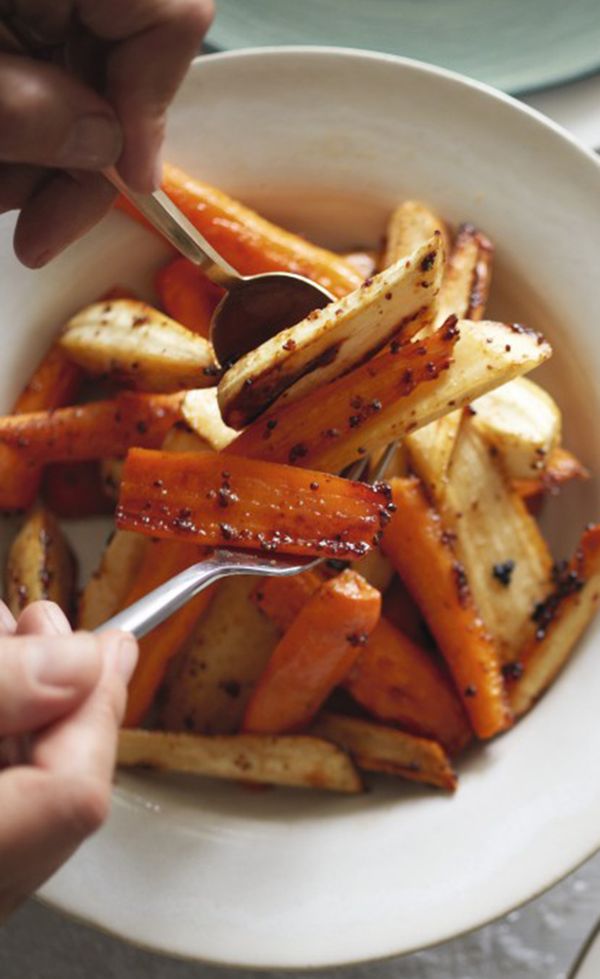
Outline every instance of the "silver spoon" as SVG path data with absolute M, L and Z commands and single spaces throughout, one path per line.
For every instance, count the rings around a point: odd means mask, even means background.
M 210 326 L 210 339 L 221 366 L 229 365 L 285 328 L 300 322 L 314 309 L 323 307 L 334 299 L 331 293 L 306 277 L 288 272 L 275 272 L 243 276 L 218 253 L 161 189 L 147 195 L 135 193 L 125 185 L 113 167 L 103 174 L 177 250 L 201 269 L 210 280 L 226 289 L 225 295 L 214 312 Z

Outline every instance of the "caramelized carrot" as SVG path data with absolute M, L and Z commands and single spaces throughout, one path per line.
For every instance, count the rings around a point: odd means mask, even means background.
M 205 546 L 227 546 L 306 556 L 355 557 L 366 553 L 380 535 L 381 529 L 389 518 L 389 489 L 385 484 L 369 485 L 296 468 L 215 453 L 173 453 L 134 449 L 128 455 L 123 472 L 117 516 L 118 527 L 157 537 L 194 541 Z
M 20 460 L 32 467 L 49 462 L 95 459 L 116 455 L 124 455 L 132 445 L 151 446 L 160 445 L 167 432 L 178 419 L 185 392 L 170 394 L 147 394 L 135 392 L 123 392 L 113 399 L 48 411 L 0 417 L 0 448 L 5 445 L 17 453 Z
M 234 454 L 338 471 L 365 452 L 365 448 L 387 443 L 394 435 L 390 427 L 394 414 L 422 382 L 430 382 L 449 367 L 458 333 L 452 325 L 417 343 L 409 343 L 385 353 L 326 385 L 315 389 L 295 402 L 265 413 L 229 444 L 225 451 Z
M 53 513 L 64 518 L 79 518 L 112 513 L 115 505 L 103 491 L 99 460 L 77 462 L 55 463 L 45 467 L 42 482 L 42 496 Z
M 275 577 L 260 579 L 250 598 L 264 614 L 283 632 L 287 630 L 308 600 L 317 592 L 323 582 L 323 575 L 317 570 L 310 570 L 293 576 L 279 578 Z
M 412 479 L 392 479 L 392 497 L 397 510 L 385 533 L 382 546 L 419 607 L 447 663 L 468 716 L 477 735 L 482 738 L 488 738 L 510 726 L 511 717 L 506 701 L 503 680 L 495 647 L 486 632 L 475 608 L 464 570 L 455 557 L 438 515 L 428 504 L 419 481 Z
M 83 375 L 79 367 L 71 363 L 57 345 L 53 345 L 44 357 L 15 403 L 13 409 L 15 415 L 32 412 L 53 410 L 76 399 Z M 0 444 L 0 509 L 24 509 L 30 507 L 37 494 L 42 474 L 40 469 L 32 467 L 22 458 L 21 454 L 8 446 Z
M 378 621 L 381 602 L 381 595 L 355 572 L 349 570 L 323 584 L 316 594 L 305 604 L 277 646 L 247 706 L 243 729 L 259 733 L 279 733 L 303 729 L 312 719 L 333 688 L 343 680 Z
M 339 297 L 358 287 L 363 279 L 351 264 L 332 252 L 314 245 L 295 235 L 276 226 L 225 193 L 189 176 L 173 166 L 165 164 L 163 171 L 163 189 L 187 217 L 232 266 L 245 275 L 281 270 L 303 275 L 321 284 Z M 118 199 L 119 208 L 146 224 L 132 205 L 123 198 Z
M 224 294 L 224 290 L 210 281 L 198 267 L 182 256 L 178 256 L 159 269 L 154 280 L 161 306 L 170 317 L 194 332 L 208 338 L 210 324 L 214 311 Z
M 471 740 L 471 731 L 460 701 L 451 685 L 427 651 L 413 642 L 382 618 L 371 634 L 363 650 L 344 681 L 344 686 L 357 702 L 381 721 L 392 722 L 409 731 L 437 740 L 453 754 L 460 750 Z
M 213 589 L 204 590 L 173 615 L 140 640 L 138 663 L 129 684 L 127 705 L 123 726 L 135 727 L 142 721 L 164 679 L 169 662 L 187 639 L 212 597 Z M 124 609 L 179 572 L 202 559 L 206 552 L 194 544 L 168 541 L 155 541 L 151 545 L 142 567 L 123 605 Z

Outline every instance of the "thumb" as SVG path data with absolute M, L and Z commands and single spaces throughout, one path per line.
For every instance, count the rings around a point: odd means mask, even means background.
M 60 168 L 101 169 L 115 163 L 121 153 L 122 141 L 120 126 L 109 104 L 81 82 L 56 65 L 34 61 L 25 56 L 0 54 L 0 161 L 26 163 Z
M 97 684 L 102 670 L 102 657 L 99 639 L 88 633 L 77 633 L 70 635 L 26 635 L 9 637 L 0 641 L 0 735 L 12 735 L 34 732 L 73 711 L 89 694 Z

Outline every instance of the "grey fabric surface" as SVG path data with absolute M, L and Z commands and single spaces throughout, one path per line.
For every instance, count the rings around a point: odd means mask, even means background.
M 334 975 L 340 979 L 565 979 L 578 950 L 600 915 L 600 854 L 582 868 L 542 897 L 505 918 L 474 933 L 434 949 L 391 961 L 327 972 L 294 973 L 312 979 Z M 290 973 L 243 971 L 196 964 L 159 956 L 140 950 L 69 920 L 31 900 L 0 931 L 0 976 L 5 979 L 178 979 L 281 979 Z

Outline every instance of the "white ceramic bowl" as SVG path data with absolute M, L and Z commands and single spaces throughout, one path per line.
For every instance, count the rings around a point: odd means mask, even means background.
M 156 949 L 215 962 L 267 968 L 322 966 L 376 958 L 417 949 L 474 928 L 541 892 L 600 846 L 600 680 L 597 625 L 590 630 L 568 669 L 534 712 L 509 735 L 472 753 L 461 765 L 461 785 L 455 798 L 382 780 L 366 797 L 351 799 L 281 791 L 253 794 L 234 786 L 136 776 L 119 776 L 110 822 L 41 892 L 50 903 L 128 939 Z M 194 65 L 171 117 L 167 154 L 174 162 L 239 195 L 272 216 L 336 247 L 377 242 L 391 206 L 406 195 L 427 200 L 452 222 L 474 220 L 498 246 L 493 311 L 543 329 L 555 344 L 556 355 L 544 378 L 565 409 L 566 442 L 600 473 L 600 344 L 597 333 L 597 268 L 600 255 L 600 165 L 561 131 L 519 104 L 465 79 L 426 66 L 389 57 L 323 49 L 277 49 L 212 57 Z M 7 408 L 37 354 L 66 314 L 117 280 L 142 286 L 163 255 L 160 243 L 116 214 L 47 270 L 33 274 L 18 267 L 10 252 L 10 219 L 0 221 L 4 338 L 0 378 L 3 405 Z M 552 512 L 552 534 L 561 554 L 570 547 L 585 521 L 600 515 L 598 481 L 568 491 Z

